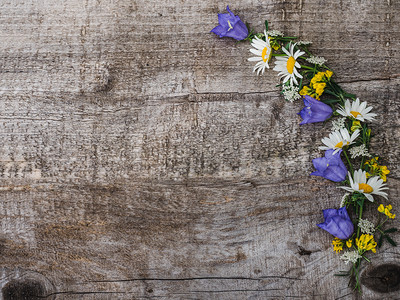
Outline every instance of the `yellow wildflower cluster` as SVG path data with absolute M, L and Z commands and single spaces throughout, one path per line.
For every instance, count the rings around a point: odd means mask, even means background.
M 386 166 L 384 166 L 378 165 L 378 157 L 375 157 L 371 159 L 367 161 L 366 160 L 365 166 L 366 164 L 369 168 L 368 172 L 366 174 L 367 178 L 373 176 L 380 176 L 380 177 L 385 183 L 387 179 L 386 176 L 386 175 L 390 173 Z
M 270 46 L 276 51 L 280 49 L 281 47 L 279 43 L 273 38 L 271 38 L 270 41 Z
M 303 96 L 308 95 L 320 101 L 320 97 L 324 91 L 324 90 L 326 86 L 326 82 L 328 82 L 333 74 L 334 73 L 328 70 L 325 72 L 319 72 L 311 79 L 310 86 L 303 86 L 302 90 L 298 93 Z
M 349 249 L 350 248 L 352 247 L 352 239 L 348 239 L 350 240 L 347 240 L 346 245 Z
M 361 238 L 356 238 L 356 244 L 359 250 L 359 252 L 361 251 L 363 252 L 371 250 L 374 253 L 376 253 L 376 249 L 375 248 L 377 245 L 373 237 L 373 235 L 367 234 L 363 234 L 359 237 Z
M 343 250 L 344 243 L 341 239 L 337 238 L 335 238 L 332 242 L 333 248 L 334 246 L 334 251 L 336 251 L 336 253 L 337 253 Z
M 384 207 L 383 204 L 380 204 L 379 208 L 378 206 L 378 211 L 385 214 L 387 216 L 392 219 L 394 219 L 396 215 L 391 213 L 392 207 L 390 204 Z
M 357 131 L 355 130 L 360 129 L 362 128 L 361 123 L 359 120 L 353 120 L 351 130 L 351 132 Z

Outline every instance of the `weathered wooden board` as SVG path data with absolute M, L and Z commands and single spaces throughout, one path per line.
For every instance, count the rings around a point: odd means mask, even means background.
M 247 62 L 249 44 L 218 38 L 208 32 L 217 24 L 217 13 L 225 10 L 226 3 L 221 1 L 45 0 L 0 0 L 0 134 L 2 138 L 0 149 L 0 255 L 2 296 L 6 299 L 21 299 L 17 296 L 32 293 L 54 299 L 356 299 L 361 297 L 348 288 L 346 279 L 332 275 L 347 268 L 330 248 L 331 237 L 314 225 L 322 221 L 321 209 L 337 206 L 342 192 L 326 180 L 308 175 L 313 171 L 311 160 L 320 155 L 317 147 L 330 128 L 330 124 L 298 126 L 301 103 L 286 103 L 279 94 L 278 79 L 272 70 L 260 78 L 251 73 L 252 65 Z M 283 1 L 235 1 L 229 2 L 230 8 L 260 32 L 266 18 L 272 28 L 313 41 L 313 52 L 327 59 L 346 89 L 372 104 L 380 117 L 372 127 L 376 134 L 371 147 L 386 158 L 390 171 L 390 200 L 398 214 L 400 179 L 400 104 L 399 100 L 400 74 L 400 2 L 395 0 Z M 398 299 L 400 279 L 395 277 L 400 261 L 400 249 L 384 246 L 365 267 L 363 299 Z M 390 279 L 372 270 L 388 263 Z

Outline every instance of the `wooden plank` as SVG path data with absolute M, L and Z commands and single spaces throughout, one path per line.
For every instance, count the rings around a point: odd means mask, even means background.
M 356 299 L 360 297 L 348 288 L 346 280 L 332 275 L 346 268 L 331 249 L 329 236 L 314 225 L 322 221 L 321 209 L 336 206 L 343 192 L 323 179 L 309 176 L 313 169 L 311 160 L 320 155 L 317 147 L 321 138 L 329 132 L 330 123 L 298 126 L 301 103 L 286 103 L 279 94 L 278 79 L 272 70 L 262 77 L 256 77 L 247 61 L 249 45 L 215 37 L 208 33 L 217 22 L 216 13 L 224 11 L 226 3 L 166 1 L 53 1 L 5 0 L 0 2 L 0 62 L 0 133 L 4 141 L 0 147 L 1 283 L 4 299 L 32 292 L 55 299 L 265 299 Z M 376 134 L 371 148 L 386 158 L 390 171 L 390 200 L 395 208 L 399 206 L 400 169 L 399 72 L 399 15 L 400 3 L 395 1 L 341 1 L 335 4 L 316 1 L 255 1 L 233 1 L 229 6 L 259 31 L 266 17 L 272 27 L 314 42 L 313 49 L 317 55 L 325 56 L 345 88 L 372 105 L 379 116 L 372 128 Z M 395 299 L 398 291 L 378 292 L 368 281 L 374 268 L 384 264 L 398 265 L 400 250 L 384 246 L 365 269 L 366 278 L 363 299 Z

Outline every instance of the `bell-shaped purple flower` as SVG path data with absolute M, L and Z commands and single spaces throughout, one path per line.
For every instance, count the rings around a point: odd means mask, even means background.
M 323 214 L 325 221 L 324 223 L 317 224 L 318 227 L 325 230 L 336 237 L 342 240 L 346 240 L 346 239 L 350 238 L 354 231 L 354 226 L 347 212 L 346 207 L 343 207 L 339 209 L 329 209 L 323 210 Z
M 303 120 L 300 124 L 301 125 L 309 123 L 322 122 L 331 117 L 333 112 L 332 108 L 328 105 L 311 97 L 312 96 L 305 95 L 303 99 L 305 107 L 297 114 L 300 115 Z
M 340 149 L 337 153 L 333 154 L 334 149 L 330 149 L 325 152 L 325 157 L 316 158 L 312 160 L 316 171 L 310 174 L 316 176 L 320 176 L 327 179 L 335 182 L 339 182 L 345 180 L 348 171 L 346 167 L 341 159 L 341 154 L 342 150 Z
M 248 35 L 248 30 L 246 26 L 239 18 L 241 17 L 235 16 L 230 10 L 228 5 L 227 8 L 228 14 L 218 14 L 219 25 L 210 31 L 214 33 L 221 37 L 231 37 L 237 40 L 241 40 L 245 39 Z

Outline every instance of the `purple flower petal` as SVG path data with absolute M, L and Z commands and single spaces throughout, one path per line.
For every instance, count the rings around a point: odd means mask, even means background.
M 324 216 L 325 222 L 316 225 L 325 230 L 333 235 L 338 238 L 344 240 L 350 238 L 354 231 L 354 226 L 351 220 L 348 215 L 346 208 L 344 207 L 337 210 L 335 209 L 327 209 L 322 211 Z
M 228 5 L 227 7 L 228 13 L 224 14 L 218 14 L 219 25 L 214 28 L 211 32 L 215 33 L 220 37 L 229 37 L 233 38 L 237 40 L 241 40 L 245 39 L 248 35 L 248 30 L 246 26 L 240 19 L 237 15 L 236 17 L 230 10 Z
M 321 122 L 324 121 L 332 116 L 333 111 L 331 107 L 330 106 L 307 95 L 306 94 L 303 98 L 304 103 L 305 107 L 298 113 L 301 117 L 304 120 L 299 124 L 301 125 L 309 123 Z
M 341 154 L 342 150 L 341 149 L 335 154 L 332 153 L 336 150 L 330 149 L 325 152 L 325 157 L 313 159 L 313 164 L 316 170 L 315 172 L 311 173 L 311 175 L 318 176 L 322 177 L 335 182 L 339 182 L 345 180 L 347 173 L 347 169 L 342 160 L 341 159 Z
M 324 219 L 330 218 L 338 215 L 338 210 L 336 209 L 327 209 L 323 210 L 323 213 Z
M 217 26 L 210 31 L 212 32 L 221 37 L 222 37 L 222 34 L 226 32 L 226 31 L 223 26 L 219 25 Z

